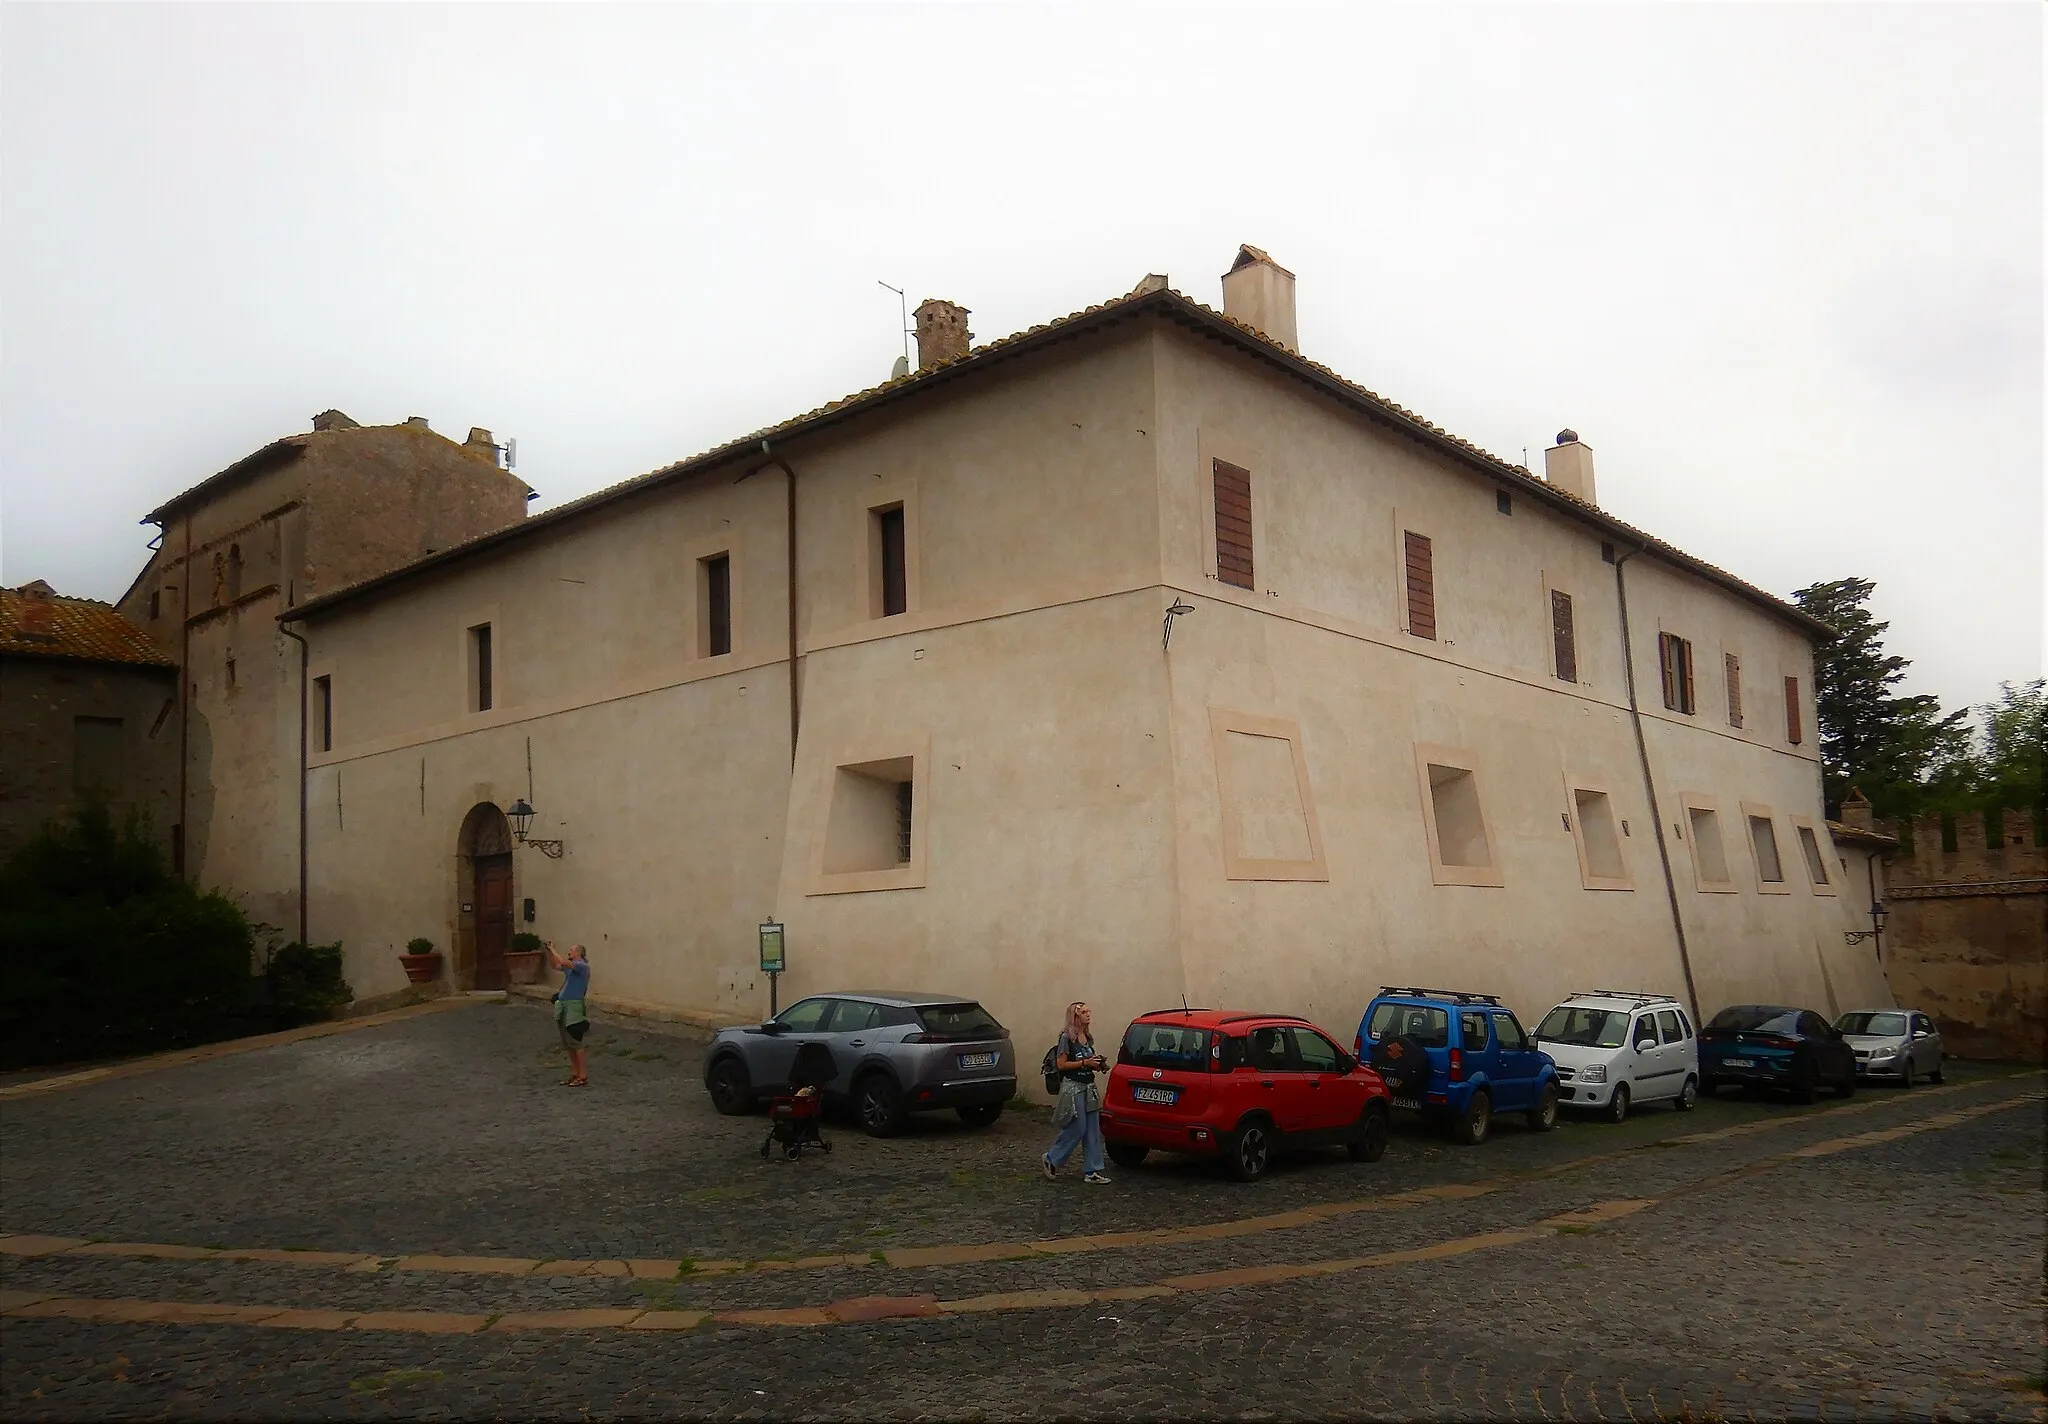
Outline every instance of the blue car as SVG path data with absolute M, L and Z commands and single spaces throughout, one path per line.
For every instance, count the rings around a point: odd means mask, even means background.
M 1387 1083 L 1395 1107 L 1412 1110 L 1445 1123 L 1453 1142 L 1470 1146 L 1485 1140 L 1495 1114 L 1522 1112 L 1533 1131 L 1549 1131 L 1557 1121 L 1559 1094 L 1557 1070 L 1550 1056 L 1539 1049 L 1510 1010 L 1493 995 L 1389 986 L 1383 987 L 1364 1013 L 1356 1041 L 1357 1057 L 1372 1064 Z
M 1784 1091 L 1801 1103 L 1813 1103 L 1817 1088 L 1825 1083 L 1841 1098 L 1851 1097 L 1856 1090 L 1857 1066 L 1854 1050 L 1845 1038 L 1817 1011 L 1788 1006 L 1751 1004 L 1726 1007 L 1704 1026 L 1698 1038 L 1701 1093 L 1710 1097 L 1722 1084 L 1738 1084 L 1750 1090 Z

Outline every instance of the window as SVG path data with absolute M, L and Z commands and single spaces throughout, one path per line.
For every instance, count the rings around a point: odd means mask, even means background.
M 1213 489 L 1217 577 L 1220 582 L 1248 590 L 1255 588 L 1250 475 L 1248 470 L 1219 459 L 1213 461 Z
M 1555 676 L 1560 680 L 1576 683 L 1577 677 L 1574 613 L 1571 594 L 1553 589 L 1550 594 Z
M 1785 879 L 1779 855 L 1773 820 L 1768 815 L 1748 814 L 1747 819 L 1754 851 L 1759 881 L 1767 885 L 1780 885 Z
M 1496 503 L 1498 513 L 1509 516 L 1513 514 L 1512 498 L 1506 490 L 1497 490 Z
M 1690 1040 L 1693 1036 L 1693 1031 L 1689 1019 L 1682 1009 L 1677 1011 L 1677 1016 L 1684 1040 Z
M 154 621 L 160 618 L 160 590 L 152 590 L 149 595 L 148 606 L 148 616 L 150 620 Z
M 1511 1012 L 1504 1012 L 1493 1015 L 1494 1025 L 1501 1049 L 1508 1051 L 1524 1051 L 1531 1046 L 1522 1027 Z
M 1382 1039 L 1412 1036 L 1426 1047 L 1444 1047 L 1448 1045 L 1449 1017 L 1444 1009 L 1389 1001 L 1380 1003 L 1371 1013 L 1367 1029 L 1367 1038 L 1376 1042 Z
M 879 1027 L 882 1019 L 881 1005 L 855 1000 L 842 999 L 834 1001 L 836 1006 L 825 1031 L 837 1034 L 859 1032 Z
M 1727 710 L 1728 722 L 1731 727 L 1739 729 L 1743 726 L 1740 659 L 1735 653 L 1724 654 L 1724 666 L 1727 694 Z
M 1297 1027 L 1287 1030 L 1292 1039 L 1299 1068 L 1309 1072 L 1334 1073 L 1339 1071 L 1339 1053 L 1335 1046 L 1313 1030 Z
M 1802 852 L 1806 861 L 1811 883 L 1817 890 L 1830 885 L 1831 881 L 1815 830 L 1811 826 L 1799 825 L 1797 830 Z
M 1797 677 L 1788 676 L 1784 680 L 1787 727 L 1787 742 L 1797 746 L 1802 740 L 1802 726 L 1799 681 Z
M 898 865 L 907 865 L 911 859 L 913 814 L 913 783 L 907 779 L 896 783 L 895 791 L 896 823 L 896 861 Z
M 1915 1013 L 1912 1017 L 1913 1032 L 1917 1034 L 1931 1034 L 1935 1031 L 1931 1020 L 1925 1013 Z
M 1614 545 L 1610 542 L 1603 541 L 1600 546 L 1601 555 L 1603 562 L 1613 565 L 1616 561 L 1616 553 Z
M 1415 636 L 1435 640 L 1437 633 L 1434 596 L 1432 542 L 1427 536 L 1404 530 L 1404 561 L 1408 632 Z
M 1664 707 L 1689 715 L 1695 711 L 1691 642 L 1674 634 L 1659 633 L 1659 651 Z
M 237 687 L 237 662 L 233 656 L 228 656 L 225 660 L 224 668 L 225 684 L 230 689 Z
M 1442 885 L 1503 885 L 1493 854 L 1489 828 L 1468 754 L 1450 748 L 1418 746 L 1418 761 L 1433 882 Z
M 1285 1033 L 1281 1027 L 1262 1027 L 1253 1030 L 1249 1037 L 1249 1059 L 1254 1068 L 1263 1071 L 1285 1070 L 1290 1066 Z
M 332 751 L 333 745 L 332 676 L 320 676 L 313 681 L 313 695 L 311 737 L 315 749 L 323 752 Z
M 1461 1011 L 1458 1015 L 1460 1037 L 1463 1051 L 1477 1053 L 1485 1050 L 1488 1042 L 1488 1034 L 1486 1014 L 1474 1011 Z
M 1236 880 L 1326 880 L 1328 876 L 1300 727 L 1290 721 L 1242 715 L 1222 708 L 1209 709 L 1222 835 L 1223 867 L 1226 878 Z
M 826 1015 L 836 1001 L 821 997 L 803 1000 L 783 1011 L 774 1021 L 790 1031 L 799 1032 L 821 1032 Z
M 729 552 L 699 559 L 699 657 L 721 656 L 732 652 L 731 560 Z
M 1675 1044 L 1683 1042 L 1685 1036 L 1682 1031 L 1677 1013 L 1669 1010 L 1659 1010 L 1656 1016 L 1664 1044 Z
M 870 511 L 874 582 L 872 591 L 873 617 L 890 617 L 905 613 L 908 607 L 907 552 L 905 510 L 901 502 Z
M 1628 872 L 1622 853 L 1610 796 L 1604 791 L 1576 787 L 1573 791 L 1575 825 L 1582 865 L 1582 878 L 1587 888 L 1628 888 Z
M 470 688 L 472 709 L 479 712 L 491 710 L 493 706 L 493 646 L 492 625 L 485 623 L 470 627 Z
M 1697 885 L 1702 890 L 1728 891 L 1734 889 L 1719 825 L 1717 810 L 1709 806 L 1689 805 L 1687 811 Z
M 915 757 L 906 757 L 838 766 L 832 774 L 818 872 L 827 877 L 906 871 L 920 858 L 914 795 Z M 828 889 L 902 888 L 909 883 L 893 876 L 880 884 L 864 880 Z
M 124 723 L 122 718 L 80 716 L 74 718 L 73 790 L 80 795 L 110 797 L 119 791 L 122 780 L 124 757 Z
M 1829 1025 L 1817 1014 L 1809 1011 L 1799 1013 L 1796 1023 L 1797 1032 L 1803 1036 L 1823 1038 L 1833 1037 Z
M 1655 1047 L 1658 1043 L 1658 1033 L 1654 1015 L 1645 1013 L 1634 1021 L 1632 1029 L 1631 1046 L 1639 1050 L 1648 1047 Z
M 226 588 L 228 600 L 232 602 L 240 598 L 243 584 L 244 560 L 240 545 L 236 543 L 231 545 L 226 562 Z

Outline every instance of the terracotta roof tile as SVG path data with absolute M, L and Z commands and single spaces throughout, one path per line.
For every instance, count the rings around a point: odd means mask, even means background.
M 175 660 L 159 650 L 148 634 L 105 602 L 58 596 L 40 579 L 19 588 L 0 588 L 0 654 L 120 663 L 169 668 L 176 667 Z

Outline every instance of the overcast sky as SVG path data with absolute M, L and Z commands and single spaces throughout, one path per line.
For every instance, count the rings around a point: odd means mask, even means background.
M 333 405 L 368 424 L 422 415 L 459 441 L 472 424 L 518 439 L 519 471 L 551 505 L 881 381 L 901 348 L 896 299 L 876 279 L 968 305 L 980 341 L 1122 294 L 1149 271 L 1210 305 L 1238 242 L 1259 244 L 1298 274 L 1302 352 L 1512 461 L 1571 425 L 1596 449 L 1601 502 L 1618 515 L 1778 593 L 1850 573 L 1875 578 L 1892 650 L 1916 660 L 1911 686 L 1959 706 L 2041 672 L 2043 640 L 2043 7 L 2023 4 L 1043 8 L 1018 6 L 0 6 L 0 581 L 112 599 L 139 569 L 153 506 Z

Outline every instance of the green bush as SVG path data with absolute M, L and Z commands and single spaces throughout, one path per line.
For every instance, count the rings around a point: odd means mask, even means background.
M 270 957 L 264 971 L 271 1024 L 278 1030 L 327 1019 L 353 999 L 352 987 L 343 978 L 342 944 L 312 945 L 293 942 L 278 948 Z
M 87 805 L 68 824 L 48 825 L 0 867 L 0 961 L 7 965 L 10 992 L 0 997 L 0 1066 L 18 1066 L 152 1051 L 224 1038 L 246 1030 L 254 1007 L 251 925 L 241 910 L 223 895 L 199 892 L 172 874 L 145 824 L 133 817 L 117 829 L 104 805 Z
M 414 955 L 422 955 L 434 952 L 434 944 L 430 939 L 423 937 L 416 937 L 408 941 L 407 948 L 407 953 Z
M 544 943 L 539 935 L 529 932 L 518 932 L 511 937 L 511 948 L 513 952 L 535 952 L 544 948 Z

